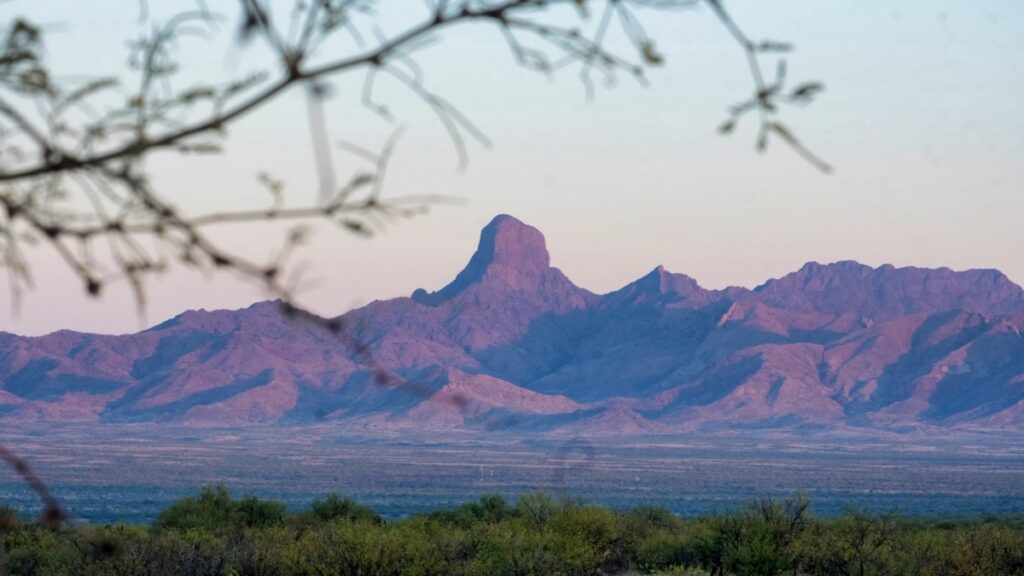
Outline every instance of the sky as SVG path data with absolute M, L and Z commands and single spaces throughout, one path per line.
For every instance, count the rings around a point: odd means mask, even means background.
M 747 122 L 727 137 L 715 134 L 728 106 L 750 92 L 750 81 L 742 52 L 705 8 L 644 19 L 666 63 L 649 71 L 647 87 L 624 78 L 612 88 L 600 84 L 590 101 L 574 71 L 549 77 L 517 67 L 493 28 L 473 26 L 447 33 L 417 56 L 428 83 L 474 121 L 494 143 L 490 148 L 470 143 L 468 168 L 461 170 L 443 127 L 424 105 L 393 84 L 382 83 L 378 95 L 401 120 L 391 124 L 360 107 L 361 75 L 333 79 L 325 116 L 331 138 L 377 148 L 399 123 L 406 128 L 387 174 L 384 195 L 439 194 L 460 199 L 457 205 L 436 205 L 424 216 L 387 225 L 369 240 L 320 226 L 298 255 L 305 268 L 299 302 L 329 316 L 374 300 L 409 295 L 415 288 L 438 289 L 452 279 L 473 253 L 480 229 L 497 213 L 509 213 L 545 232 L 553 263 L 579 285 L 599 293 L 618 289 L 659 265 L 690 275 L 706 287 L 754 286 L 808 263 L 854 259 L 870 265 L 1000 269 L 1017 283 L 1024 283 L 1021 224 L 1024 213 L 1024 114 L 1019 109 L 1024 93 L 1024 4 L 1015 0 L 909 0 L 897 3 L 880 0 L 775 1 L 733 0 L 725 4 L 750 37 L 791 41 L 797 49 L 788 59 L 791 79 L 823 81 L 827 89 L 812 106 L 787 112 L 784 118 L 804 142 L 836 168 L 822 175 L 776 141 L 763 155 L 754 151 L 755 127 Z M 225 155 L 207 158 L 160 156 L 148 164 L 159 190 L 177 205 L 196 214 L 239 205 L 262 206 L 268 200 L 255 175 L 264 170 L 286 181 L 289 203 L 314 202 L 318 188 L 304 97 L 298 91 L 245 120 L 230 132 Z M 7 292 L 0 292 L 0 330 L 32 335 L 64 328 L 105 333 L 133 332 L 189 309 L 240 308 L 267 297 L 256 285 L 226 274 L 200 275 L 175 268 L 148 283 L 146 310 L 140 315 L 126 286 L 113 287 L 96 300 L 86 296 L 72 274 L 43 248 L 32 253 L 34 285 L 15 308 Z M 147 21 L 141 22 L 137 1 L 31 3 L 18 0 L 0 5 L 3 18 L 24 13 L 48 25 L 48 53 L 55 70 L 98 75 L 123 72 L 128 38 L 191 2 L 152 2 Z M 244 51 L 216 41 L 183 43 L 180 54 L 185 76 L 228 78 L 267 65 L 258 45 Z M 282 231 L 238 226 L 217 232 L 219 240 L 259 258 L 273 254 Z M 423 14 L 420 2 L 389 3 L 379 16 L 382 33 L 391 35 Z M 336 149 L 331 160 L 340 175 L 362 167 L 358 159 Z M 232 16 L 232 1 L 207 3 Z

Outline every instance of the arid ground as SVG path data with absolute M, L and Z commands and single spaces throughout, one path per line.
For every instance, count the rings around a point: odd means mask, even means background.
M 646 439 L 641 443 L 604 438 L 512 438 L 501 435 L 437 437 L 434 442 L 410 442 L 402 437 L 351 437 L 329 427 L 218 429 L 168 428 L 153 434 L 146 426 L 49 427 L 45 430 L 28 427 L 0 432 L 0 439 L 26 458 L 73 514 L 91 522 L 148 522 L 169 502 L 209 484 L 224 484 L 238 494 L 251 493 L 281 499 L 296 507 L 332 491 L 352 496 L 390 517 L 398 517 L 494 493 L 510 496 L 537 490 L 621 507 L 659 503 L 678 513 L 692 515 L 733 507 L 751 496 L 807 494 L 818 512 L 826 515 L 851 507 L 926 516 L 1024 513 L 1024 438 L 961 434 L 955 437 L 818 435 L 801 437 L 778 432 L 753 432 Z M 26 510 L 36 505 L 34 495 L 9 474 L 0 479 L 0 498 Z

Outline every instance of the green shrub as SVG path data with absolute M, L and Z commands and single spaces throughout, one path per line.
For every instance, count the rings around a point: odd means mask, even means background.
M 0 504 L 0 531 L 13 529 L 21 524 L 21 520 L 19 512 L 14 508 L 4 504 Z
M 223 486 L 203 488 L 198 497 L 186 497 L 172 504 L 159 515 L 154 526 L 159 530 L 176 530 L 180 531 L 195 530 L 210 530 L 227 525 L 232 522 L 232 507 L 233 503 L 227 488 Z
M 634 565 L 643 571 L 656 572 L 674 567 L 697 565 L 700 561 L 694 536 L 690 534 L 665 530 L 656 530 L 649 533 L 637 541 L 635 549 Z
M 339 519 L 351 521 L 363 521 L 379 525 L 383 523 L 382 519 L 372 508 L 359 504 L 350 498 L 340 496 L 332 493 L 322 499 L 317 499 L 312 502 L 308 515 L 320 522 L 327 522 Z
M 281 503 L 259 499 L 254 496 L 248 496 L 236 501 L 232 499 L 227 489 L 221 486 L 203 488 L 198 497 L 187 497 L 172 504 L 159 515 L 154 526 L 159 530 L 173 530 L 185 532 L 194 530 L 208 532 L 218 529 L 244 527 L 260 527 L 276 525 L 284 520 L 287 514 L 287 508 Z
M 435 576 L 578 576 L 645 573 L 684 576 L 747 576 L 789 574 L 804 576 L 1024 576 L 1024 525 L 1019 518 L 955 519 L 905 519 L 850 510 L 836 518 L 813 518 L 804 499 L 781 500 L 759 499 L 734 512 L 695 519 L 681 519 L 662 508 L 642 507 L 624 512 L 538 494 L 523 494 L 513 506 L 499 496 L 487 496 L 456 508 L 386 523 L 371 509 L 335 494 L 317 500 L 306 510 L 290 515 L 282 504 L 248 496 L 235 501 L 224 487 L 213 487 L 169 505 L 152 527 L 115 525 L 50 528 L 31 522 L 14 522 L 0 532 L 0 574 L 64 576 L 292 576 L 333 574 Z
M 42 576 L 60 576 L 85 573 L 86 559 L 75 546 L 73 535 L 65 531 L 32 526 L 4 532 L 4 541 L 5 556 L 3 568 L 7 574 Z
M 264 527 L 277 525 L 284 521 L 287 514 L 287 509 L 284 504 L 278 502 L 263 500 L 253 496 L 247 496 L 233 503 L 232 510 L 233 518 L 244 526 L 249 527 Z

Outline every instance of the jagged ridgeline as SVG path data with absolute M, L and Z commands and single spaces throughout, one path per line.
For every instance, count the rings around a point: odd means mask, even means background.
M 338 422 L 353 430 L 452 429 L 652 434 L 724 427 L 821 428 L 874 427 L 901 429 L 934 426 L 1024 428 L 1024 291 L 998 271 L 871 267 L 852 262 L 808 265 L 753 289 L 703 290 L 694 279 L 659 268 L 619 290 L 602 296 L 577 286 L 552 265 L 541 232 L 503 214 L 484 227 L 476 253 L 451 283 L 435 291 L 418 290 L 410 297 L 377 302 L 345 314 L 344 323 L 369 354 L 357 354 L 342 340 L 319 328 L 290 321 L 273 301 L 234 311 L 190 311 L 138 334 L 110 336 L 63 331 L 36 338 L 0 333 L 0 421 L 163 422 L 221 425 L 264 423 Z M 373 375 L 379 368 L 393 376 L 384 386 Z

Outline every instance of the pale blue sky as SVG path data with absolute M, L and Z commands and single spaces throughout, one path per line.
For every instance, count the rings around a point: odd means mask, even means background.
M 469 169 L 461 174 L 442 128 L 422 105 L 383 85 L 381 93 L 409 129 L 396 154 L 386 189 L 389 194 L 435 193 L 463 197 L 464 206 L 436 208 L 430 215 L 391 227 L 370 242 L 322 229 L 303 253 L 311 283 L 303 301 L 325 315 L 379 298 L 407 295 L 419 286 L 434 290 L 454 276 L 474 249 L 478 231 L 495 213 L 510 213 L 544 231 L 554 263 L 578 284 L 598 292 L 614 290 L 659 265 L 694 276 L 704 286 L 754 285 L 798 268 L 803 262 L 854 259 L 870 264 L 998 268 L 1024 283 L 1021 225 L 1024 214 L 1024 115 L 1019 108 L 1024 96 L 1024 3 L 1013 1 L 732 1 L 727 4 L 751 37 L 790 40 L 798 47 L 789 64 L 793 78 L 823 80 L 828 88 L 816 104 L 786 116 L 803 139 L 837 168 L 835 174 L 822 176 L 778 144 L 758 156 L 751 124 L 727 138 L 714 134 L 727 106 L 747 93 L 749 81 L 741 52 L 706 10 L 700 9 L 650 21 L 650 30 L 668 64 L 651 72 L 649 88 L 625 81 L 588 102 L 574 72 L 548 79 L 515 67 L 495 32 L 477 26 L 447 36 L 419 57 L 429 82 L 477 122 L 495 143 L 491 151 L 472 146 Z M 232 134 L 227 156 L 195 161 L 157 160 L 152 166 L 163 191 L 184 206 L 203 211 L 261 197 L 253 175 L 265 169 L 286 179 L 296 201 L 315 197 L 316 187 L 303 98 L 297 93 L 247 121 Z M 4 294 L 0 330 L 35 334 L 64 327 L 105 332 L 131 331 L 189 308 L 242 307 L 264 296 L 258 290 L 230 277 L 203 278 L 177 271 L 151 284 L 147 319 L 140 321 L 125 290 L 111 290 L 99 302 L 86 299 L 68 273 L 42 254 L 35 272 L 38 286 L 12 316 Z M 139 17 L 136 1 L 72 2 L 17 0 L 0 6 L 4 17 L 23 11 L 54 25 L 49 50 L 59 71 L 118 71 Z M 392 127 L 357 107 L 361 78 L 338 79 L 328 111 L 331 136 L 373 145 L 382 141 Z M 250 69 L 260 62 L 258 55 L 225 55 L 223 47 L 196 45 L 181 49 L 190 73 L 224 75 Z M 236 230 L 225 240 L 261 255 L 273 250 L 265 235 Z M 410 0 L 384 19 L 385 32 L 397 29 L 419 3 Z M 338 170 L 350 169 L 356 161 L 339 153 Z M 209 2 L 228 11 L 234 2 Z

